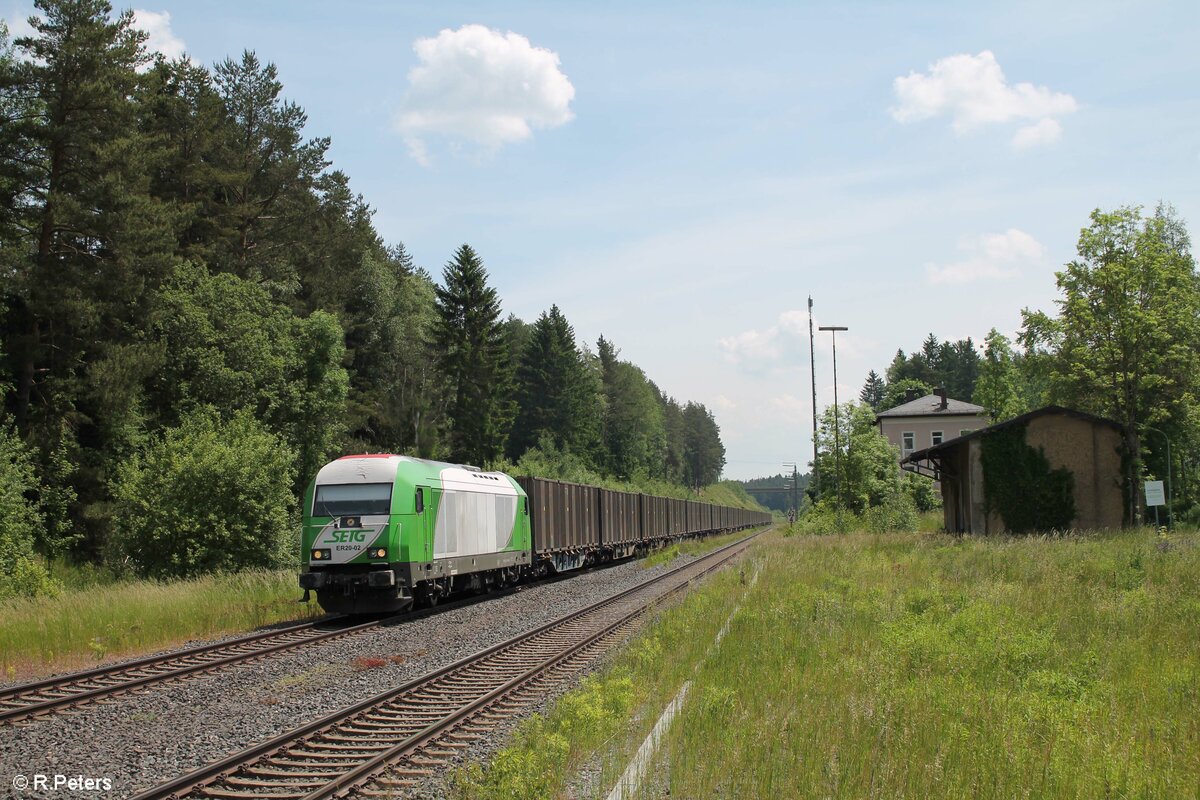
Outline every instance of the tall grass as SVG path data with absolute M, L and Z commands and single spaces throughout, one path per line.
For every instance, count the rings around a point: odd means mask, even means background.
M 717 576 L 646 631 L 578 695 L 527 724 L 489 770 L 471 768 L 458 788 L 461 797 L 560 797 L 580 765 L 589 761 L 600 779 L 576 789 L 576 797 L 603 797 L 662 708 L 688 677 L 694 680 L 689 698 L 664 743 L 659 773 L 671 797 L 804 798 L 1001 798 L 1200 797 L 1200 536 L 1192 532 L 1165 538 L 1140 531 L 1108 535 L 1015 539 L 955 538 L 939 534 L 775 536 L 755 549 L 763 568 L 758 583 L 748 590 L 745 569 Z M 743 603 L 719 649 L 708 652 L 716 630 L 739 600 Z M 604 686 L 612 686 L 617 707 L 605 707 Z
M 133 581 L 104 584 L 98 582 L 67 590 L 57 597 L 0 601 L 0 679 L 19 679 L 53 670 L 78 668 L 108 657 L 137 654 L 194 639 L 210 637 L 321 613 L 315 603 L 299 606 L 295 572 L 286 570 L 249 572 L 170 582 Z
M 453 782 L 452 796 L 461 800 L 541 800 L 562 796 L 577 769 L 586 760 L 593 760 L 593 792 L 602 798 L 625 768 L 628 753 L 632 753 L 683 682 L 689 678 L 727 616 L 729 599 L 743 593 L 753 565 L 744 565 L 708 578 L 705 590 L 689 594 L 684 601 L 663 611 L 657 623 L 642 632 L 601 672 L 587 677 L 579 688 L 561 697 L 548 713 L 531 717 L 519 726 L 508 746 L 501 750 L 487 767 L 475 763 L 460 770 Z
M 942 536 L 853 536 L 785 539 L 773 550 L 760 582 L 714 657 L 706 661 L 666 749 L 672 797 L 979 797 L 1002 798 L 1195 797 L 1200 790 L 1200 538 L 1193 534 L 1165 540 L 1140 532 L 1093 537 L 957 540 Z

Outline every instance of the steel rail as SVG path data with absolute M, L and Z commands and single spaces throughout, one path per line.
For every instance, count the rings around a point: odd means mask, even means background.
M 204 645 L 173 651 L 29 682 L 0 689 L 0 724 L 42 717 L 65 709 L 133 691 L 153 684 L 216 670 L 297 648 L 363 632 L 385 624 L 413 621 L 507 595 L 531 586 L 557 582 L 578 575 L 581 571 L 571 571 L 481 595 L 464 597 L 432 607 L 406 611 L 401 614 L 304 636 L 320 625 L 343 623 L 353 618 L 343 615 L 332 616 Z M 621 559 L 585 570 L 615 566 L 627 560 Z M 282 640 L 275 645 L 257 646 L 273 637 Z M 222 651 L 229 651 L 229 655 L 209 657 Z
M 651 599 L 645 604 L 635 608 L 600 630 L 562 652 L 549 658 L 475 700 L 406 740 L 379 754 L 350 772 L 339 776 L 325 786 L 305 796 L 304 800 L 321 800 L 344 795 L 353 788 L 365 788 L 395 767 L 398 761 L 414 755 L 462 725 L 478 712 L 519 690 L 603 641 L 644 614 L 649 608 L 686 589 L 696 581 L 724 565 L 729 560 L 744 551 L 752 536 L 733 544 L 742 546 L 678 585 L 670 588 L 662 595 Z
M 350 765 L 357 778 L 256 766 L 275 757 L 287 757 L 290 751 L 329 733 L 338 743 L 348 738 L 334 729 L 405 696 L 413 696 L 424 687 L 435 687 L 437 681 L 507 653 L 516 653 L 518 648 L 616 604 L 635 593 L 677 577 L 700 564 L 710 562 L 698 572 L 661 595 L 650 599 L 616 622 L 565 651 L 557 650 L 548 661 L 558 664 L 654 604 L 682 589 L 744 550 L 757 533 L 730 544 L 691 563 L 645 581 L 595 603 L 409 681 L 238 752 L 135 795 L 135 800 L 159 800 L 184 797 L 195 791 L 210 797 L 301 797 L 307 794 L 281 794 L 238 774 L 244 767 L 249 775 L 301 778 L 327 777 L 333 779 L 314 791 L 312 797 L 326 797 L 365 776 L 390 767 L 395 757 L 379 758 L 379 751 L 395 752 L 394 745 L 380 746 L 380 739 L 366 738 L 370 769 L 366 764 Z M 441 712 L 441 733 L 455 726 L 474 711 L 487 706 L 546 671 L 544 666 L 524 668 L 519 679 L 500 682 L 511 685 L 503 694 L 488 689 L 486 701 L 480 698 L 465 703 L 454 701 L 457 712 Z M 363 760 L 351 753 L 353 746 L 324 743 L 324 749 L 335 748 L 335 754 L 323 756 L 330 760 Z M 233 779 L 239 787 L 259 785 L 267 794 L 253 795 L 243 789 L 220 791 L 213 784 Z M 437 724 L 429 724 L 404 740 L 411 742 L 422 736 L 436 734 Z M 335 768 L 337 764 L 320 763 L 321 768 Z
M 217 669 L 295 648 L 361 632 L 378 625 L 382 621 L 372 621 L 334 630 L 305 634 L 332 620 L 325 620 L 196 647 L 11 687 L 0 693 L 0 722 L 10 722 L 50 713 L 68 707 L 87 703 L 103 697 L 126 693 L 150 684 Z M 269 639 L 281 639 L 276 644 L 263 644 Z M 215 655 L 223 651 L 231 651 L 227 656 Z

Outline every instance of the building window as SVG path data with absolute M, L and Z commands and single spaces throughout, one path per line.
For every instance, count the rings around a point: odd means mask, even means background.
M 959 434 L 960 436 L 964 436 L 969 434 L 973 432 L 973 429 L 961 429 Z
M 932 431 L 931 434 L 931 445 L 936 446 L 941 444 L 943 440 L 943 431 Z
M 915 450 L 915 432 L 902 432 L 902 454 L 906 456 Z

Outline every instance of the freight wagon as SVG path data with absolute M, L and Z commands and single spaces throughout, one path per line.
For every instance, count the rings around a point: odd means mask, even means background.
M 762 525 L 770 520 L 767 513 L 531 477 L 513 478 L 503 473 L 403 456 L 382 454 L 345 456 L 324 466 L 309 485 L 304 502 L 300 585 L 307 599 L 313 590 L 325 611 L 345 613 L 399 612 L 415 604 L 432 605 L 450 593 L 468 590 L 485 591 L 531 577 L 563 572 L 638 554 L 676 539 Z

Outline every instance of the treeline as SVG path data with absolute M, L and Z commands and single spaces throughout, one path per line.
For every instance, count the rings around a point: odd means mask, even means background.
M 281 564 L 291 557 L 299 491 L 325 459 L 345 451 L 387 451 L 487 465 L 567 455 L 605 475 L 699 486 L 719 479 L 725 455 L 713 414 L 702 405 L 672 400 L 602 337 L 595 351 L 577 346 L 571 325 L 556 307 L 529 324 L 503 313 L 480 256 L 465 244 L 450 258 L 438 284 L 398 243 L 386 244 L 373 227 L 371 208 L 328 159 L 329 138 L 306 138 L 304 109 L 284 98 L 275 67 L 247 52 L 209 68 L 146 54 L 144 34 L 102 0 L 38 0 L 33 35 L 12 41 L 0 31 L 0 388 L 4 402 L 0 444 L 0 582 L 27 594 L 49 586 L 40 556 L 115 563 L 152 576 Z
M 810 475 L 800 473 L 793 493 L 793 475 L 789 473 L 781 473 L 777 475 L 752 479 L 741 482 L 747 493 L 768 509 L 781 512 L 786 512 L 793 507 L 794 500 L 803 506 L 806 498 L 806 490 L 809 485 Z M 764 489 L 784 489 L 789 491 L 760 492 Z
M 882 377 L 871 369 L 858 398 L 877 412 L 887 410 L 903 403 L 908 393 L 913 390 L 919 396 L 929 395 L 937 388 L 944 388 L 952 398 L 969 400 L 974 394 L 979 374 L 980 358 L 971 337 L 956 341 L 940 341 L 930 332 L 919 349 L 908 355 L 900 348 Z
M 1195 478 L 1200 441 L 1200 282 L 1186 225 L 1169 205 L 1161 204 L 1147 216 L 1140 207 L 1124 207 L 1108 212 L 1096 209 L 1078 237 L 1076 258 L 1056 273 L 1059 296 L 1055 313 L 1023 309 L 1021 329 L 1014 340 L 992 328 L 978 354 L 970 339 L 938 344 L 932 333 L 919 353 L 906 357 L 899 352 L 883 380 L 872 370 L 859 398 L 877 411 L 902 403 L 905 388 L 947 387 L 950 396 L 983 406 L 993 421 L 1002 421 L 1052 403 L 1111 419 L 1124 425 L 1125 488 L 1128 520 L 1141 521 L 1140 481 L 1173 478 L 1175 516 L 1200 522 L 1200 496 Z

